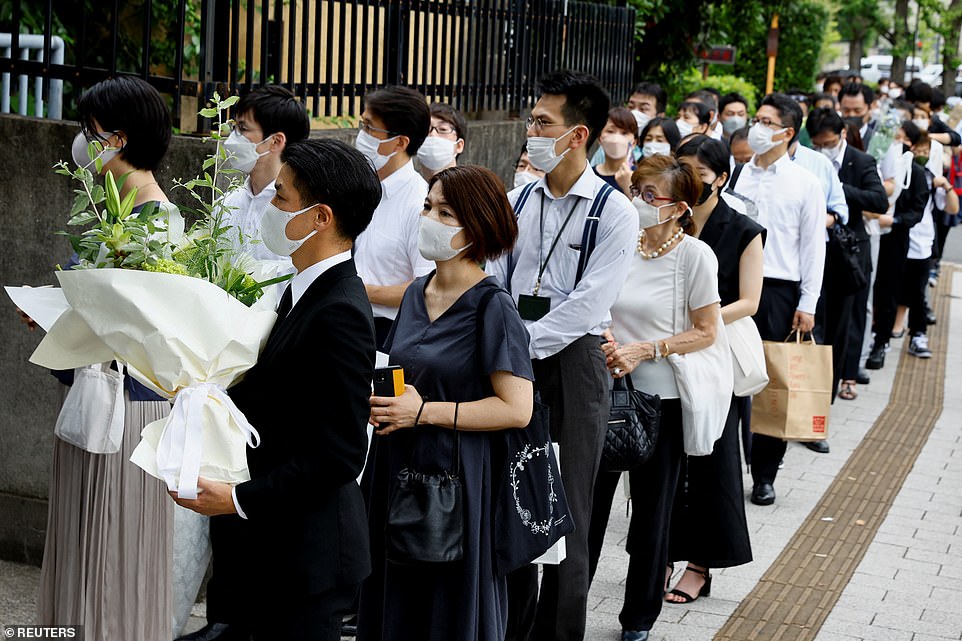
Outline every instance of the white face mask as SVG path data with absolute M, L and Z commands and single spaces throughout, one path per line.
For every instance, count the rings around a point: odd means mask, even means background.
M 915 119 L 912 121 L 920 130 L 927 131 L 930 125 L 930 119 Z
M 889 98 L 896 99 L 902 96 L 902 90 L 897 87 L 889 89 L 888 94 L 887 94 Z
M 638 130 L 638 134 L 640 135 L 644 128 L 652 118 L 640 110 L 634 108 L 631 112 L 636 121 Z
M 274 134 L 266 137 L 259 143 L 254 143 L 237 131 L 232 131 L 228 138 L 222 143 L 227 153 L 227 166 L 243 173 L 248 174 L 252 171 L 258 159 L 269 154 L 269 150 L 259 154 L 256 147 L 272 138 Z
M 565 149 L 560 155 L 555 152 L 555 146 L 558 141 L 572 133 L 577 127 L 576 125 L 557 138 L 541 137 L 528 137 L 526 147 L 528 153 L 529 161 L 534 167 L 544 172 L 549 173 L 554 170 L 570 150 L 570 148 Z
M 834 162 L 839 156 L 841 152 L 842 146 L 842 140 L 836 146 L 829 148 L 824 147 L 819 149 L 820 153 L 826 156 L 829 160 Z
M 644 157 L 649 157 L 657 155 L 662 155 L 667 156 L 671 155 L 671 148 L 669 143 L 665 142 L 646 142 L 643 147 L 643 153 Z
M 420 220 L 418 244 L 419 251 L 425 259 L 433 261 L 445 261 L 453 259 L 468 247 L 470 243 L 460 248 L 456 249 L 451 246 L 451 242 L 458 233 L 464 229 L 464 227 L 450 226 L 423 215 Z
M 101 146 L 101 150 L 93 159 L 89 158 L 88 151 L 88 147 L 89 143 L 83 132 L 79 132 L 75 137 L 72 144 L 72 158 L 74 162 L 78 167 L 87 168 L 95 167 L 95 163 L 98 158 L 102 161 L 102 166 L 105 166 L 119 154 L 122 148 L 114 148 L 110 147 L 100 138 L 96 139 L 97 144 Z M 102 132 L 103 138 L 108 138 L 116 134 L 116 132 Z
M 742 128 L 747 124 L 746 118 L 741 116 L 731 116 L 722 122 L 722 127 L 724 132 L 729 135 Z
M 614 133 L 605 135 L 600 141 L 602 147 L 606 156 L 611 159 L 620 160 L 627 157 L 633 137 L 630 135 Z
M 525 171 L 515 172 L 514 183 L 514 189 L 525 185 L 529 183 L 534 182 L 540 179 L 540 177 L 531 173 Z
M 752 126 L 748 135 L 747 142 L 754 153 L 759 155 L 763 154 L 777 146 L 781 143 L 772 141 L 773 136 L 785 132 L 785 128 L 775 131 L 759 122 Z
M 398 152 L 396 151 L 388 155 L 383 155 L 379 153 L 379 148 L 381 144 L 396 140 L 399 136 L 395 136 L 384 140 L 381 140 L 369 134 L 363 130 L 359 130 L 355 142 L 355 148 L 363 154 L 373 165 L 376 172 L 385 166 L 390 159 Z
M 289 256 L 293 253 L 305 242 L 318 232 L 314 229 L 302 239 L 296 240 L 291 239 L 287 236 L 286 227 L 293 218 L 309 210 L 318 204 L 309 206 L 294 212 L 287 212 L 279 209 L 272 203 L 267 203 L 261 222 L 261 237 L 267 249 L 280 256 Z
M 455 160 L 455 147 L 458 141 L 454 141 L 438 136 L 428 136 L 419 149 L 417 153 L 418 160 L 423 166 L 432 171 L 439 171 L 451 165 Z
M 675 123 L 679 131 L 680 137 L 684 138 L 693 133 L 693 125 L 681 119 L 677 119 Z
M 676 203 L 671 203 L 657 207 L 648 203 L 639 197 L 633 197 L 632 202 L 638 212 L 640 229 L 646 229 L 660 225 L 675 219 L 678 216 L 671 216 L 661 220 L 660 213 L 660 208 L 671 207 Z

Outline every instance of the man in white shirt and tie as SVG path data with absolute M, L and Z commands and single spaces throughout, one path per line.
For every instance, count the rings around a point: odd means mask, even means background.
M 594 484 L 597 476 L 608 416 L 610 376 L 600 347 L 602 331 L 610 324 L 609 309 L 617 297 L 627 272 L 640 227 L 636 211 L 624 195 L 610 188 L 589 168 L 586 153 L 606 123 L 610 100 L 595 78 L 578 72 L 556 72 L 541 79 L 542 95 L 528 118 L 528 157 L 534 166 L 546 172 L 546 177 L 508 194 L 518 216 L 519 234 L 514 250 L 488 265 L 488 272 L 496 275 L 516 300 L 530 336 L 530 350 L 539 394 L 550 409 L 552 440 L 559 442 L 561 474 L 576 532 L 566 537 L 567 558 L 559 565 L 545 565 L 539 595 L 537 566 L 529 565 L 509 575 L 508 639 L 578 641 L 584 638 L 589 580 L 588 535 Z M 585 230 L 597 225 L 591 241 Z
M 759 223 L 766 227 L 768 234 L 764 254 L 764 283 L 758 311 L 754 318 L 763 339 L 782 341 L 794 330 L 811 332 L 815 324 L 815 312 L 822 285 L 825 252 L 826 202 L 820 181 L 810 172 L 791 160 L 787 150 L 799 135 L 802 119 L 801 109 L 795 101 L 783 94 L 774 93 L 765 97 L 757 111 L 748 139 L 755 155 L 740 174 L 737 184 L 737 191 L 755 202 L 759 211 Z M 751 458 L 753 480 L 752 503 L 769 506 L 775 501 L 774 483 L 779 464 L 786 450 L 785 440 L 754 434 Z

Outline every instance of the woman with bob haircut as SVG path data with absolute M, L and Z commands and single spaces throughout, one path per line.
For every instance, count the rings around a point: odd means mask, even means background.
M 168 497 L 165 484 L 128 461 L 144 426 L 169 414 L 170 403 L 127 376 L 125 380 L 125 423 L 120 451 L 112 454 L 93 454 L 58 439 L 54 439 L 47 528 L 38 602 L 38 623 L 42 625 L 83 624 L 87 638 L 108 641 L 169 641 L 172 637 L 172 532 L 175 506 Z M 171 119 L 166 102 L 152 86 L 137 77 L 121 76 L 97 83 L 82 94 L 78 105 L 81 129 L 73 143 L 73 161 L 97 174 L 96 164 L 88 157 L 88 147 L 92 142 L 102 166 L 100 175 L 110 172 L 116 180 L 125 177 L 120 188 L 121 200 L 136 187 L 134 214 L 150 202 L 169 210 L 174 209 L 152 175 L 166 153 L 171 137 Z M 72 384 L 74 371 L 54 373 L 63 383 Z
M 602 346 L 609 370 L 615 378 L 630 376 L 635 388 L 661 397 L 661 428 L 652 456 L 643 464 L 629 471 L 629 483 L 633 506 L 626 547 L 630 557 L 626 579 L 624 604 L 619 617 L 622 628 L 622 641 L 646 641 L 662 607 L 666 582 L 669 524 L 683 455 L 682 408 L 674 372 L 666 357 L 671 354 L 688 354 L 711 346 L 715 340 L 720 311 L 717 277 L 718 263 L 711 249 L 697 238 L 691 211 L 703 192 L 703 183 L 694 165 L 659 155 L 642 160 L 632 177 L 632 202 L 638 212 L 640 229 L 637 248 L 619 297 L 611 309 L 612 325 Z M 614 494 L 621 473 L 602 470 L 596 482 L 589 536 L 591 575 L 596 568 Z M 675 314 L 684 308 L 687 314 Z
M 494 437 L 497 430 L 527 426 L 533 410 L 533 373 L 528 349 L 529 337 L 511 297 L 480 265 L 513 248 L 517 235 L 516 219 L 499 179 L 489 170 L 471 165 L 445 169 L 432 178 L 420 221 L 419 250 L 425 258 L 436 262 L 436 269 L 408 286 L 385 346 L 392 364 L 403 366 L 407 386 L 401 397 L 371 397 L 371 421 L 376 429 L 362 483 L 368 498 L 373 573 L 361 588 L 358 637 L 361 641 L 411 639 L 422 641 L 499 641 L 504 638 L 507 621 L 507 579 L 494 573 L 494 511 L 499 472 Z M 389 499 L 399 471 L 411 461 L 420 473 L 440 473 L 452 466 L 455 424 L 459 436 L 460 468 L 464 507 L 464 559 L 435 567 L 396 565 L 385 560 L 385 524 Z

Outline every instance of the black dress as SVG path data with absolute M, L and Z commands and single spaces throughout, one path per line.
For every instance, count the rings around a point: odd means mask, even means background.
M 420 472 L 437 473 L 450 468 L 454 439 L 451 429 L 423 425 L 381 437 L 374 435 L 362 484 L 368 502 L 373 574 L 361 587 L 358 641 L 381 640 L 442 641 L 499 641 L 504 638 L 507 619 L 507 579 L 495 575 L 493 525 L 496 474 L 501 471 L 496 445 L 497 432 L 460 432 L 461 478 L 464 490 L 465 534 L 463 561 L 432 568 L 406 566 L 386 562 L 384 555 L 384 531 L 388 497 L 399 470 L 412 459 Z M 507 291 L 489 299 L 482 320 L 480 341 L 476 331 L 478 302 L 487 289 L 499 287 L 494 277 L 486 278 L 465 293 L 433 323 L 429 320 L 423 290 L 433 274 L 415 280 L 407 289 L 386 345 L 391 363 L 403 366 L 406 380 L 428 401 L 475 401 L 493 395 L 489 375 L 499 370 L 533 380 L 528 334 Z
M 703 567 L 715 568 L 735 566 L 751 562 L 752 555 L 745 511 L 739 443 L 737 400 L 734 396 L 724 430 L 711 455 L 700 457 L 684 457 L 671 519 L 669 559 L 673 561 L 686 560 Z M 722 307 L 739 299 L 739 265 L 742 253 L 759 233 L 765 238 L 765 229 L 747 216 L 734 212 L 721 197 L 698 237 L 712 248 L 718 260 L 718 288 Z

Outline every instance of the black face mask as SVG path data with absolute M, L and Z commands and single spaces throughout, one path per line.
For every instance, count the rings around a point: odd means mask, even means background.
M 705 182 L 707 183 L 703 183 L 703 188 L 702 193 L 696 205 L 701 205 L 709 199 L 712 195 L 714 190 L 713 189 L 712 183 Z
M 912 146 L 908 144 L 904 144 L 902 145 L 903 149 L 903 154 L 906 152 L 911 152 L 912 150 Z
M 852 125 L 855 129 L 860 130 L 864 123 L 861 117 L 857 116 L 851 116 L 843 119 L 847 125 Z

